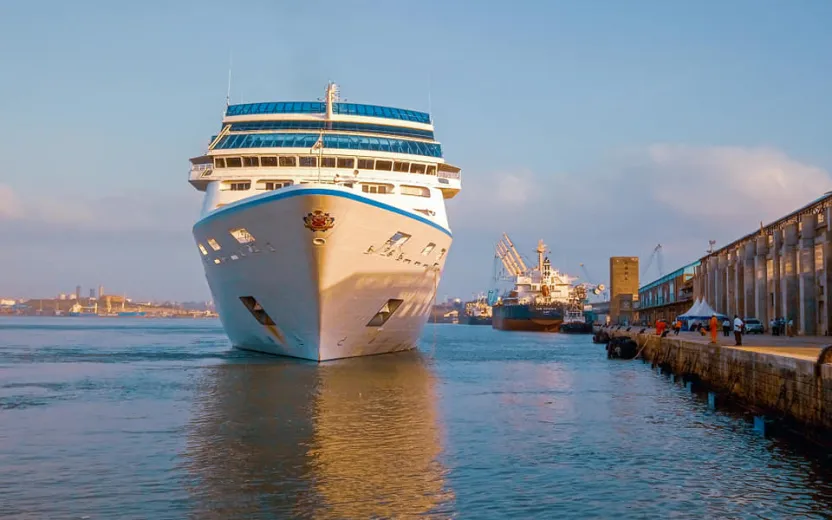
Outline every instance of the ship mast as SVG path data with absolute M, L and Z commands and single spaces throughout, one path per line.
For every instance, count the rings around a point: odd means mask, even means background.
M 544 254 L 546 250 L 546 246 L 542 240 L 539 240 L 537 249 L 538 257 L 538 268 L 542 276 L 543 270 L 543 264 Z
M 325 100 L 326 106 L 326 118 L 328 122 L 332 120 L 334 104 L 338 101 L 339 97 L 339 90 L 337 84 L 333 82 L 330 82 L 327 84 Z

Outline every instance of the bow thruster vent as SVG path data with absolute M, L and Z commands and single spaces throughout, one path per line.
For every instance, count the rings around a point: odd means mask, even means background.
M 255 298 L 251 296 L 241 296 L 240 299 L 242 302 L 255 318 L 260 323 L 264 325 L 275 325 L 274 322 Z
M 396 310 L 400 307 L 403 302 L 401 299 L 389 299 L 366 325 L 369 327 L 379 327 L 386 323 Z

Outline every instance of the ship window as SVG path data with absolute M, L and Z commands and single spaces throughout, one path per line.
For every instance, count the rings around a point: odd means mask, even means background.
M 441 147 L 438 143 L 429 143 L 393 138 L 335 134 L 327 134 L 325 141 L 328 149 L 355 150 L 367 150 L 427 156 L 438 158 L 442 156 Z M 312 148 L 320 137 L 316 134 L 294 133 L 258 133 L 256 134 L 234 134 L 226 135 L 220 138 L 214 149 L 218 150 L 256 148 Z
M 229 231 L 230 234 L 241 244 L 246 244 L 255 241 L 254 237 L 244 228 L 236 228 Z
M 375 163 L 375 169 L 377 170 L 388 171 L 392 171 L 392 161 L 388 161 L 378 160 Z
M 242 158 L 243 160 L 243 165 L 246 167 L 259 167 L 259 158 L 256 156 L 246 156 Z
M 290 186 L 294 183 L 289 180 L 276 180 L 274 181 L 270 180 L 267 181 L 262 181 L 258 182 L 258 189 L 263 190 L 275 190 Z
M 227 187 L 226 190 L 233 191 L 246 191 L 250 189 L 251 185 L 251 181 L 239 181 L 235 182 L 231 182 L 226 184 Z
M 443 248 L 437 256 L 437 261 L 442 259 L 445 255 L 447 251 L 447 250 Z
M 260 324 L 272 326 L 276 324 L 274 322 L 255 298 L 251 296 L 243 296 L 239 298 L 244 305 Z
M 429 198 L 430 196 L 430 191 L 428 188 L 424 187 L 405 185 L 401 185 L 400 192 L 405 195 L 417 196 Z
M 422 251 L 421 253 L 424 257 L 425 256 L 429 254 L 433 251 L 436 246 L 437 245 L 433 243 L 429 243 Z
M 379 194 L 385 194 L 392 193 L 392 186 L 388 185 L 380 184 L 362 184 L 362 192 L 366 193 Z
M 317 167 L 317 157 L 311 156 L 300 156 L 299 159 L 299 165 L 302 167 Z
M 266 167 L 277 167 L 278 165 L 278 161 L 276 156 L 264 156 L 260 158 L 261 164 L 261 166 Z
M 411 163 L 410 168 L 410 173 L 424 174 L 426 168 L 424 164 L 421 164 Z
M 382 252 L 386 252 L 393 248 L 398 248 L 404 245 L 411 237 L 411 235 L 401 232 L 397 232 L 387 240 L 382 249 Z
M 429 165 L 427 168 L 427 174 L 430 175 L 436 175 L 436 166 L 432 165 Z
M 213 238 L 209 238 L 207 241 L 208 245 L 215 251 L 219 251 L 221 248 L 217 241 Z
M 221 260 L 219 258 L 215 258 L 214 261 L 215 264 L 220 264 L 221 262 Z
M 280 156 L 279 159 L 279 165 L 282 167 L 292 167 L 296 166 L 296 157 L 292 156 Z
M 322 157 L 321 160 L 321 167 L 326 168 L 334 168 L 336 165 L 336 158 L 334 157 Z
M 403 162 L 395 162 L 394 165 L 394 171 L 399 172 L 405 172 L 405 173 L 409 171 L 409 163 Z
M 374 160 L 372 159 L 358 159 L 358 169 L 367 169 L 372 170 L 374 167 Z
M 207 249 L 200 243 L 199 242 L 198 246 L 203 256 L 206 256 L 208 253 Z
M 225 168 L 225 159 L 223 158 L 215 158 L 215 168 Z
M 226 166 L 230 168 L 235 167 L 242 167 L 242 159 L 239 157 L 227 157 L 226 160 Z
M 355 162 L 353 158 L 337 158 L 337 167 L 340 168 L 354 168 L 354 162 Z
M 233 260 L 238 260 L 239 258 L 236 254 L 232 254 L 231 256 L 230 254 L 230 259 Z
M 365 326 L 370 327 L 379 327 L 385 324 L 389 319 L 402 304 L 404 300 L 398 299 L 389 299 Z

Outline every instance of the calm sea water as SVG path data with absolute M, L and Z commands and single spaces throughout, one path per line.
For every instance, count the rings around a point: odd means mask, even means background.
M 826 518 L 832 511 L 832 473 L 819 458 L 786 442 L 762 438 L 736 413 L 708 410 L 705 402 L 639 362 L 609 361 L 590 337 L 498 332 L 486 327 L 443 325 L 426 327 L 421 351 L 316 365 L 232 350 L 216 321 L 71 318 L 0 318 L 0 518 L 164 519 L 171 518 L 491 518 Z

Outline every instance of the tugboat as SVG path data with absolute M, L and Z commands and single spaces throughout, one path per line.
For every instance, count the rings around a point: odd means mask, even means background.
M 465 305 L 465 313 L 467 317 L 467 323 L 470 325 L 492 325 L 492 309 L 484 295 L 480 295 L 475 301 L 467 302 Z
M 587 284 L 580 284 L 575 286 L 571 296 L 565 318 L 560 330 L 561 333 L 576 334 L 593 334 L 593 325 L 592 321 L 588 320 L 584 310 L 584 305 L 587 300 Z M 604 290 L 604 285 L 599 285 L 594 289 L 595 295 Z
M 500 330 L 512 330 L 554 332 L 560 331 L 570 305 L 571 299 L 575 297 L 573 283 L 576 279 L 558 271 L 552 267 L 548 257 L 544 257 L 546 246 L 541 239 L 537 246 L 538 265 L 530 270 L 517 252 L 508 235 L 504 233 L 497 245 L 496 254 L 515 287 L 504 296 L 498 299 L 493 307 L 492 328 Z

